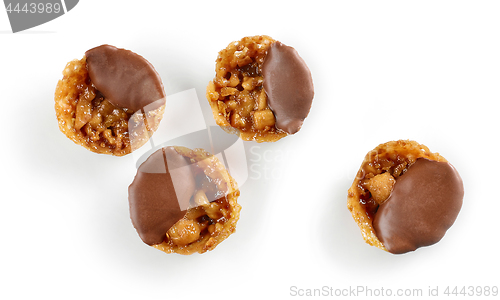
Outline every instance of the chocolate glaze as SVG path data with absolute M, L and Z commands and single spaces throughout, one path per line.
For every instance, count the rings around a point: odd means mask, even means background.
M 377 236 L 390 253 L 399 254 L 415 250 L 420 247 L 431 245 L 440 241 L 447 231 L 453 224 L 461 208 L 464 194 L 463 182 L 455 168 L 447 162 L 440 162 L 419 158 L 403 175 L 398 178 L 390 197 L 379 208 L 374 217 L 373 225 Z
M 162 243 L 168 230 L 174 224 L 179 220 L 184 217 L 189 201 L 195 190 L 195 176 L 188 160 L 184 157 L 176 152 L 173 147 L 167 147 L 154 152 L 139 168 L 136 176 L 129 188 L 129 200 L 131 220 L 139 235 L 145 244 L 152 245 Z
M 105 97 L 110 102 L 116 106 L 137 111 L 146 106 L 156 101 L 162 102 L 158 106 L 164 105 L 165 98 L 165 94 L 162 82 L 160 77 L 151 64 L 141 56 L 129 50 L 121 49 L 108 45 L 103 45 L 89 50 L 85 53 L 89 77 L 95 86 Z
M 293 134 L 300 130 L 304 119 L 307 117 L 311 106 L 314 94 L 314 90 L 311 73 L 304 61 L 298 54 L 296 50 L 279 42 L 274 42 L 269 49 L 262 66 L 263 84 L 265 90 L 268 97 L 268 104 L 275 115 L 276 121 L 276 127 L 290 134 Z

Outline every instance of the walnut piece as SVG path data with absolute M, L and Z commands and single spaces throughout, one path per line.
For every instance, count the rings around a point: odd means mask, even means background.
M 395 182 L 396 182 L 393 176 L 390 173 L 386 172 L 381 174 L 377 175 L 370 179 L 368 179 L 365 185 L 368 190 L 373 198 L 379 205 L 383 203 L 390 195 L 394 186 Z

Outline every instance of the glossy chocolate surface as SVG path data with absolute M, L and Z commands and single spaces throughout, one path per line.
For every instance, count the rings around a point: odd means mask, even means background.
M 146 244 L 151 245 L 162 243 L 168 230 L 174 224 L 179 220 L 184 217 L 191 197 L 194 193 L 195 189 L 195 177 L 188 159 L 177 153 L 173 147 L 167 147 L 154 152 L 138 169 L 135 179 L 129 187 L 129 200 L 131 220 L 139 235 Z
M 104 96 L 107 100 L 116 106 L 133 110 L 134 112 L 156 101 L 163 102 L 155 106 L 155 108 L 164 104 L 165 99 L 165 94 L 161 78 L 151 64 L 141 56 L 129 50 L 121 49 L 108 45 L 104 45 L 88 50 L 85 54 L 90 79 L 95 86 Z
M 293 134 L 300 130 L 304 120 L 308 115 L 314 95 L 314 90 L 311 73 L 304 61 L 298 54 L 296 50 L 279 42 L 275 42 L 269 49 L 264 61 L 262 68 L 263 80 L 263 85 L 268 97 L 268 104 L 275 115 L 276 121 L 276 127 L 290 134 Z
M 420 247 L 431 245 L 440 241 L 447 231 L 453 224 L 461 208 L 464 194 L 463 182 L 455 168 L 447 162 L 440 162 L 419 158 L 408 170 L 405 174 L 399 177 L 390 196 L 379 208 L 374 217 L 373 225 L 378 237 L 390 253 L 399 254 L 415 250 Z

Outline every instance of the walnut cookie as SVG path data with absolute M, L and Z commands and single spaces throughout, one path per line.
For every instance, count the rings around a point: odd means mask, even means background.
M 239 134 L 242 140 L 262 142 L 274 142 L 288 135 L 294 134 L 299 131 L 310 110 L 314 94 L 313 84 L 311 74 L 303 59 L 299 56 L 296 50 L 277 41 L 267 35 L 247 37 L 229 44 L 226 48 L 219 52 L 216 62 L 216 77 L 208 84 L 206 95 L 211 107 L 215 121 L 220 126 L 227 132 Z
M 437 243 L 444 235 L 454 222 L 461 208 L 464 194 L 463 183 L 456 169 L 443 157 L 437 153 L 433 153 L 425 146 L 414 141 L 404 140 L 382 143 L 366 155 L 354 181 L 348 192 L 347 206 L 358 226 L 366 243 L 394 254 L 400 254 L 415 250 L 420 247 L 428 246 Z
M 129 199 L 131 219 L 133 224 L 144 243 L 167 253 L 176 253 L 186 255 L 205 252 L 213 249 L 235 231 L 241 207 L 236 201 L 240 194 L 236 182 L 229 174 L 222 163 L 214 156 L 202 149 L 191 150 L 186 147 L 164 147 L 151 155 L 139 168 L 136 176 L 129 188 Z
M 87 51 L 81 60 L 74 60 L 68 63 L 63 71 L 63 78 L 58 82 L 55 93 L 55 110 L 60 130 L 72 141 L 96 153 L 107 154 L 122 156 L 130 153 L 144 144 L 158 127 L 163 115 L 165 107 L 165 94 L 160 77 L 151 64 L 144 58 L 128 50 L 121 49 L 108 45 L 103 45 Z

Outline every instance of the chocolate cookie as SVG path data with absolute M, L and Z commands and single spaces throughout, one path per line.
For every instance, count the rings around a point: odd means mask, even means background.
M 237 201 L 239 191 L 236 183 L 218 159 L 201 149 L 192 150 L 182 147 L 165 147 L 153 153 L 139 168 L 136 176 L 129 188 L 129 199 L 131 220 L 143 242 L 167 253 L 191 254 L 196 252 L 201 253 L 212 250 L 221 242 L 234 232 L 241 208 Z
M 209 84 L 207 88 L 207 97 L 211 106 L 216 123 L 229 133 L 239 133 L 242 140 L 254 140 L 258 142 L 273 142 L 299 131 L 310 110 L 314 94 L 313 84 L 311 74 L 306 64 L 294 48 L 285 45 L 267 36 L 252 36 L 229 44 L 227 48 L 219 52 L 216 62 L 216 76 Z
M 63 72 L 63 78 L 57 84 L 55 95 L 55 108 L 60 130 L 69 138 L 76 143 L 94 152 L 119 156 L 125 155 L 142 146 L 157 128 L 162 118 L 165 106 L 165 94 L 161 78 L 150 63 L 141 56 L 128 50 L 118 48 L 108 45 L 103 45 L 87 51 L 81 60 L 74 60 L 68 63 Z
M 395 254 L 400 254 L 415 250 L 420 247 L 428 246 L 436 243 L 442 239 L 446 232 L 453 224 L 457 217 L 462 205 L 464 190 L 461 178 L 455 168 L 437 153 L 433 153 L 425 146 L 412 141 L 399 140 L 381 144 L 367 154 L 348 193 L 348 208 L 361 230 L 363 237 L 367 243 Z

